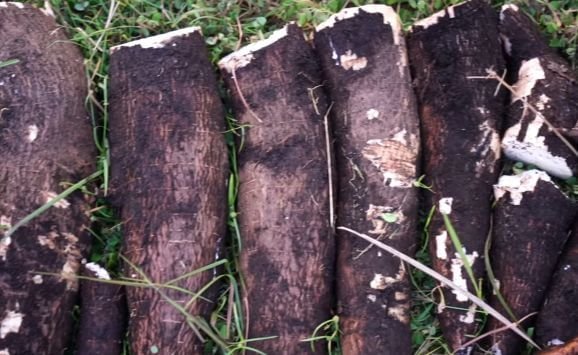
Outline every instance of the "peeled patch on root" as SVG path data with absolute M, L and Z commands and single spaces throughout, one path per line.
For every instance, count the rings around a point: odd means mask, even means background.
M 340 56 L 340 65 L 346 70 L 350 70 L 357 71 L 362 69 L 367 66 L 367 59 L 364 57 L 358 57 L 354 52 L 353 54 L 351 50 L 347 50 L 344 54 Z
M 404 279 L 406 270 L 403 262 L 400 262 L 400 266 L 398 272 L 395 277 L 385 276 L 379 273 L 375 274 L 373 278 L 370 283 L 370 288 L 378 290 L 383 290 L 387 289 L 391 285 L 401 281 Z
M 472 304 L 468 309 L 466 315 L 460 315 L 459 318 L 460 322 L 464 323 L 469 324 L 473 323 L 475 319 L 475 314 L 477 307 L 475 304 Z
M 11 238 L 7 236 L 3 236 L 6 231 L 12 227 L 12 222 L 11 217 L 0 215 L 0 237 L 0 252 L 0 258 L 2 261 L 6 261 L 6 257 L 8 250 L 9 246 L 12 242 Z
M 531 93 L 538 80 L 542 80 L 545 79 L 545 73 L 541 65 L 539 58 L 534 58 L 527 61 L 523 61 L 519 70 L 518 75 L 518 80 L 513 86 L 512 98 L 512 102 L 528 97 Z
M 0 323 L 0 339 L 4 339 L 9 333 L 18 333 L 22 324 L 24 315 L 16 310 L 8 310 Z
M 374 109 L 369 109 L 366 114 L 368 120 L 372 120 L 378 118 L 380 113 L 379 112 L 378 110 Z
M 441 198 L 439 201 L 439 207 L 440 213 L 447 215 L 450 215 L 452 211 L 453 198 L 449 197 L 445 198 Z
M 447 260 L 447 240 L 448 234 L 447 236 L 447 231 L 444 230 L 441 234 L 435 236 L 436 248 L 436 257 L 443 260 Z
M 404 324 L 408 324 L 409 322 L 409 315 L 408 317 L 409 310 L 409 306 L 407 303 L 403 303 L 393 307 L 388 307 L 387 312 L 388 316 Z
M 551 180 L 551 178 L 545 172 L 533 169 L 533 170 L 524 171 L 522 174 L 514 175 L 505 175 L 500 177 L 498 184 L 494 185 L 494 194 L 496 201 L 502 198 L 507 192 L 509 195 L 511 205 L 520 205 L 523 198 L 523 194 L 526 192 L 532 192 L 535 190 L 537 183 L 541 180 L 556 186 Z
M 362 149 L 362 155 L 372 163 L 383 174 L 384 180 L 384 184 L 391 187 L 410 188 L 413 184 L 413 177 L 415 170 L 415 166 L 411 163 L 414 159 L 413 151 L 405 144 L 393 139 L 373 139 L 368 141 L 366 146 Z
M 107 280 L 111 280 L 110 276 L 107 270 L 102 267 L 99 265 L 93 262 L 85 264 L 86 269 L 90 270 L 98 279 Z
M 30 144 L 31 143 L 37 139 L 39 131 L 39 128 L 35 125 L 29 125 L 28 128 L 27 136 L 27 140 Z
M 521 140 L 519 136 L 522 129 L 522 122 L 518 123 L 507 130 L 502 141 L 502 147 L 506 156 L 511 159 L 534 165 L 554 176 L 564 179 L 570 178 L 573 174 L 566 160 L 562 157 L 553 155 L 545 143 L 545 137 L 539 134 L 545 123 L 543 118 L 538 115 L 527 125 L 525 135 Z
M 451 261 L 451 265 L 452 281 L 461 288 L 466 291 L 468 291 L 467 283 L 463 272 L 464 266 L 464 262 L 461 258 L 459 253 L 455 253 L 455 257 Z M 467 254 L 464 247 L 464 253 L 468 262 L 470 266 L 473 266 L 479 254 L 475 250 L 472 254 Z M 467 295 L 459 290 L 454 289 L 451 293 L 455 294 L 457 300 L 461 302 L 467 302 L 468 300 Z
M 44 202 L 42 203 L 48 203 L 58 196 L 59 195 L 54 192 L 47 191 L 49 192 L 43 192 Z M 53 205 L 53 207 L 58 208 L 66 209 L 70 207 L 70 203 L 64 199 L 61 199 Z

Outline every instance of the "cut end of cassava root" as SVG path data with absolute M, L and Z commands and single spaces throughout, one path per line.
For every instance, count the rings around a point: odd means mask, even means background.
M 402 34 L 402 27 L 400 19 L 394 9 L 385 5 L 366 5 L 364 6 L 344 9 L 338 13 L 333 15 L 327 20 L 323 22 L 316 27 L 316 33 L 334 26 L 336 22 L 352 18 L 360 14 L 360 12 L 373 13 L 382 14 L 384 23 L 385 24 L 390 26 L 392 30 L 394 40 L 394 44 L 399 45 Z
M 254 58 L 254 53 L 267 47 L 288 35 L 287 26 L 273 32 L 268 38 L 248 45 L 230 54 L 221 60 L 220 60 L 218 64 L 221 69 L 226 71 L 229 73 L 233 73 L 236 69 L 241 68 L 249 64 Z
M 162 48 L 171 43 L 173 39 L 180 37 L 184 37 L 188 36 L 193 33 L 201 32 L 201 27 L 189 27 L 186 28 L 170 32 L 133 41 L 129 42 L 116 46 L 115 46 L 110 49 L 111 53 L 123 48 L 138 46 L 142 48 Z

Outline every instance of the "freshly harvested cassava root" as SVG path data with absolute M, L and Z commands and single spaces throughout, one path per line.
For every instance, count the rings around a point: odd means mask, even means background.
M 330 222 L 330 196 L 327 145 L 323 119 L 327 112 L 327 104 L 321 85 L 320 68 L 312 50 L 297 25 L 289 25 L 274 33 L 266 40 L 249 45 L 223 59 L 219 64 L 225 81 L 232 95 L 232 104 L 239 123 L 248 126 L 244 135 L 242 149 L 238 154 L 240 183 L 238 201 L 240 231 L 243 239 L 241 254 L 241 269 L 246 285 L 245 299 L 248 306 L 248 339 L 271 336 L 276 338 L 251 342 L 251 346 L 269 354 L 324 354 L 327 346 L 318 341 L 312 350 L 310 343 L 302 340 L 312 337 L 316 326 L 331 318 L 334 253 L 334 243 Z
M 140 278 L 140 271 L 153 283 L 164 283 L 214 262 L 226 232 L 226 182 L 228 174 L 227 151 L 224 139 L 224 113 L 217 89 L 217 84 L 199 28 L 187 28 L 112 48 L 110 67 L 111 98 L 110 105 L 111 184 L 114 205 L 120 209 L 124 233 L 124 254 L 138 270 L 126 267 L 127 274 Z M 193 317 L 207 317 L 213 308 L 216 289 L 205 292 L 191 304 L 191 295 L 174 289 L 129 287 L 126 292 L 130 311 L 129 333 L 132 352 L 136 354 L 150 353 L 152 347 L 165 354 L 201 354 L 203 350 L 198 325 L 191 322 L 169 300 L 181 306 Z M 208 270 L 190 277 L 171 284 L 195 293 L 213 279 L 214 270 Z
M 509 59 L 509 69 L 514 75 L 514 90 L 509 108 L 507 127 L 502 143 L 503 151 L 510 159 L 533 165 L 558 178 L 567 179 L 574 175 L 578 168 L 578 159 L 576 151 L 571 149 L 550 126 L 550 123 L 561 134 L 574 143 L 578 142 L 578 86 L 577 79 L 572 68 L 554 49 L 550 48 L 536 25 L 514 5 L 504 5 L 500 15 L 500 35 Z
M 76 354 L 93 354 L 120 355 L 122 351 L 122 345 L 126 332 L 125 328 L 127 316 L 125 293 L 124 286 L 106 283 L 111 279 L 107 271 L 96 263 L 89 263 L 83 266 L 82 275 L 91 279 L 80 279 L 80 293 L 81 297 L 80 308 L 80 320 L 77 338 L 75 342 Z
M 538 345 L 545 347 L 559 346 L 569 342 L 573 339 L 578 337 L 578 223 L 576 223 L 569 239 L 564 248 L 564 252 L 559 261 L 554 276 L 549 284 L 546 297 L 538 316 L 535 327 L 535 337 Z
M 517 175 L 502 176 L 494 188 L 497 202 L 494 211 L 494 221 L 490 262 L 501 294 L 516 320 L 539 310 L 557 261 L 577 214 L 576 206 L 551 180 L 545 172 L 537 170 L 529 170 Z M 512 331 L 503 331 L 493 334 L 490 338 L 493 353 L 508 355 L 520 354 L 524 340 Z M 495 295 L 491 297 L 490 304 L 503 314 L 508 315 Z M 503 327 L 503 324 L 492 318 L 488 322 L 488 332 Z M 535 316 L 521 323 L 525 328 L 535 322 Z
M 420 141 L 416 103 L 411 82 L 404 39 L 399 18 L 391 8 L 383 5 L 368 5 L 362 7 L 345 9 L 317 27 L 315 38 L 316 51 L 321 61 L 332 103 L 330 116 L 335 142 L 338 189 L 337 223 L 372 236 L 407 254 L 413 254 L 417 231 L 417 190 L 413 184 L 417 176 Z M 409 313 L 410 299 L 408 271 L 400 260 L 343 231 L 338 231 L 337 289 L 342 349 L 344 354 L 411 354 L 411 334 L 409 326 Z
M 0 354 L 36 354 L 59 355 L 64 352 L 71 338 L 73 319 L 71 315 L 78 293 L 78 274 L 81 261 L 87 254 L 91 238 L 86 229 L 89 224 L 89 200 L 80 192 L 76 192 L 59 201 L 47 210 L 24 225 L 19 224 L 24 218 L 54 198 L 68 187 L 94 173 L 95 152 L 90 124 L 84 104 L 87 92 L 82 53 L 69 40 L 64 30 L 49 13 L 25 4 L 10 2 L 0 2 L 0 61 L 8 65 L 0 67 Z
M 424 172 L 427 184 L 432 186 L 433 193 L 427 193 L 427 206 L 438 208 L 429 226 L 430 250 L 434 269 L 469 291 L 476 292 L 465 266 L 466 262 L 470 264 L 477 285 L 483 274 L 483 250 L 489 227 L 491 210 L 492 186 L 496 181 L 499 172 L 500 142 L 499 134 L 506 92 L 502 89 L 496 93 L 496 82 L 471 78 L 487 75 L 487 68 L 502 74 L 505 65 L 498 37 L 497 15 L 491 7 L 483 1 L 473 0 L 444 10 L 414 24 L 408 38 L 408 49 L 419 107 L 423 138 Z M 441 326 L 444 335 L 453 350 L 467 353 L 472 349 L 461 349 L 479 327 L 476 317 L 476 307 L 460 292 L 444 288 L 438 309 Z M 457 232 L 463 251 L 456 250 L 442 216 L 445 215 Z

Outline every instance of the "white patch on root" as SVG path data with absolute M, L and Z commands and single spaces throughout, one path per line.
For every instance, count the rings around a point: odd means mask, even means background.
M 500 34 L 500 38 L 501 40 L 505 51 L 508 56 L 511 56 L 512 45 L 510 39 L 506 36 L 502 34 Z
M 36 275 L 32 277 L 32 280 L 34 284 L 42 284 L 43 282 L 43 276 L 41 275 Z
M 400 131 L 393 136 L 392 140 L 395 141 L 396 141 L 404 145 L 407 145 L 408 143 L 406 138 L 407 134 L 407 132 L 404 128 L 404 130 Z
M 543 111 L 546 107 L 547 104 L 549 103 L 551 99 L 547 96 L 545 94 L 541 94 L 538 101 L 535 106 L 539 111 Z
M 28 128 L 27 141 L 30 143 L 36 140 L 38 136 L 39 130 L 39 128 L 35 125 L 29 125 Z
M 555 338 L 556 339 L 549 340 L 546 345 L 549 347 L 553 346 L 557 346 L 564 345 L 565 343 L 565 342 L 559 339 Z
M 107 270 L 105 269 L 101 266 L 93 262 L 85 264 L 86 269 L 90 270 L 98 279 L 107 280 L 111 280 L 110 276 Z
M 22 9 L 24 8 L 24 4 L 19 2 L 0 2 L 0 7 L 8 7 L 8 5 L 14 6 L 20 9 Z
M 500 12 L 500 21 L 504 21 L 505 17 L 505 16 L 504 12 L 507 10 L 511 10 L 516 12 L 519 11 L 519 7 L 514 4 L 505 4 L 507 5 L 503 5 Z
M 523 61 L 518 73 L 518 80 L 513 86 L 512 98 L 512 102 L 525 98 L 531 95 L 532 91 L 538 80 L 542 80 L 545 79 L 545 73 L 541 65 L 539 58 L 535 58 L 525 61 Z
M 374 274 L 374 278 L 370 281 L 370 288 L 378 290 L 384 290 L 393 284 L 401 281 L 404 279 L 406 270 L 403 262 L 400 262 L 400 266 L 398 272 L 395 277 L 385 276 L 379 273 Z
M 452 211 L 453 198 L 449 197 L 445 197 L 447 198 L 441 198 L 439 201 L 439 207 L 440 213 L 444 214 L 445 215 L 450 215 Z
M 368 120 L 372 120 L 378 118 L 380 113 L 379 112 L 378 110 L 374 109 L 370 109 L 366 112 L 366 116 Z
M 391 7 L 383 5 L 365 5 L 365 6 L 346 8 L 342 10 L 338 13 L 333 15 L 328 19 L 320 24 L 316 28 L 316 32 L 319 32 L 325 29 L 333 27 L 335 23 L 341 21 L 352 18 L 358 15 L 360 10 L 367 13 L 375 13 L 382 14 L 384 25 L 388 25 L 392 28 L 392 33 L 395 45 L 399 45 L 402 37 L 402 27 L 401 22 L 396 12 Z
M 567 271 L 571 269 L 571 265 L 570 264 L 566 264 L 563 268 L 563 271 Z
M 436 257 L 443 260 L 447 260 L 447 240 L 448 234 L 447 236 L 447 231 L 444 230 L 441 234 L 435 236 L 436 248 Z
M 405 324 L 409 323 L 408 308 L 409 307 L 405 304 L 401 304 L 393 307 L 388 307 L 387 312 L 388 316 L 400 322 L 400 323 Z
M 529 170 L 517 175 L 504 175 L 499 178 L 498 184 L 494 185 L 494 196 L 497 201 L 503 197 L 506 193 L 509 193 L 510 201 L 511 205 L 520 205 L 523 198 L 523 194 L 527 192 L 533 192 L 535 189 L 538 181 L 542 180 L 555 186 L 552 182 L 550 177 L 545 172 L 533 169 L 534 170 Z
M 39 10 L 47 16 L 54 18 L 56 18 L 56 16 L 53 10 L 49 0 L 45 0 L 44 3 L 44 7 L 39 9 Z
M 11 237 L 2 237 L 0 240 L 0 259 L 2 259 L 2 261 L 6 261 L 6 257 L 7 255 L 8 249 L 11 243 Z
M 116 46 L 112 47 L 110 51 L 113 53 L 122 48 L 137 46 L 139 46 L 144 49 L 154 48 L 152 49 L 164 48 L 168 44 L 172 42 L 175 38 L 182 37 L 187 37 L 191 34 L 197 32 L 201 32 L 201 27 L 189 27 L 186 28 L 146 38 L 133 41 Z
M 534 165 L 554 176 L 564 179 L 570 178 L 573 174 L 565 158 L 558 156 L 554 156 L 549 150 L 545 143 L 545 137 L 538 134 L 545 123 L 541 116 L 536 116 L 533 121 L 528 124 L 524 138 L 520 141 L 518 137 L 521 130 L 521 123 L 518 123 L 507 130 L 502 141 L 502 147 L 506 156 L 511 159 Z
M 411 32 L 415 27 L 420 27 L 424 29 L 437 24 L 441 18 L 447 17 L 448 15 L 450 19 L 455 17 L 455 8 L 460 5 L 456 5 L 445 8 L 445 9 L 437 12 L 426 18 L 416 22 L 414 24 L 410 29 Z
M 44 203 L 48 203 L 59 195 L 54 192 L 49 191 L 43 193 L 44 197 Z M 66 209 L 70 207 L 70 203 L 64 199 L 61 199 L 53 205 L 53 207 L 58 208 Z
M 376 295 L 373 295 L 371 294 L 367 296 L 368 300 L 372 302 L 373 303 L 375 303 L 377 299 Z
M 6 347 L 5 349 L 0 349 L 0 355 L 10 355 L 9 351 Z
M 451 265 L 452 281 L 461 288 L 466 291 L 468 291 L 467 282 L 463 275 L 463 268 L 464 264 L 459 254 L 460 253 L 455 253 L 455 257 L 451 261 Z M 456 297 L 457 301 L 462 302 L 467 302 L 468 298 L 466 294 L 457 289 L 453 289 L 452 292 Z M 475 251 L 471 254 L 467 254 L 464 247 L 464 253 L 468 262 L 472 268 L 479 254 Z
M 17 308 L 16 310 L 10 310 L 6 311 L 4 318 L 0 323 L 0 339 L 4 339 L 9 333 L 18 333 L 22 324 L 23 320 L 24 314 L 18 312 Z
M 468 309 L 466 315 L 460 315 L 459 318 L 460 322 L 464 323 L 469 324 L 473 323 L 475 319 L 475 314 L 477 307 L 475 304 L 472 304 Z
M 275 31 L 266 39 L 253 43 L 243 47 L 237 51 L 232 53 L 220 60 L 218 64 L 221 69 L 225 70 L 229 73 L 233 73 L 234 71 L 247 65 L 254 59 L 254 53 L 271 45 L 280 40 L 288 35 L 287 26 Z
M 489 125 L 487 121 L 485 121 L 478 126 L 481 133 L 481 138 L 478 144 L 471 148 L 470 152 L 474 153 L 481 150 L 481 156 L 486 157 L 490 150 L 491 150 L 494 156 L 495 160 L 499 159 L 501 151 L 500 142 L 500 137 L 497 131 Z M 478 108 L 481 112 L 485 109 L 482 108 Z
M 350 50 L 347 50 L 344 54 L 339 57 L 340 65 L 346 70 L 350 70 L 357 71 L 363 69 L 367 66 L 367 59 L 364 57 L 359 57 L 354 53 Z

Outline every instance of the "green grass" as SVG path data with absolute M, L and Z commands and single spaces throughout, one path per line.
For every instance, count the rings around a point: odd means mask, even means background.
M 345 6 L 352 6 L 374 3 L 370 1 L 327 0 L 323 1 L 293 0 L 198 1 L 122 0 L 113 2 L 100 0 L 51 0 L 52 7 L 60 23 L 67 28 L 72 39 L 82 50 L 85 57 L 86 77 L 91 89 L 85 103 L 93 124 L 94 140 L 99 152 L 95 160 L 97 170 L 92 177 L 97 179 L 96 188 L 82 181 L 72 186 L 76 189 L 90 189 L 97 202 L 92 211 L 93 232 L 95 243 L 91 259 L 104 265 L 120 278 L 120 259 L 119 250 L 122 240 L 121 228 L 122 224 L 107 201 L 106 196 L 109 188 L 108 101 L 108 71 L 109 47 L 128 41 L 190 26 L 201 26 L 213 63 L 243 45 L 263 38 L 271 31 L 282 27 L 286 22 L 293 21 L 308 30 Z M 232 354 L 251 346 L 251 341 L 244 338 L 243 306 L 239 295 L 243 288 L 243 282 L 237 266 L 242 240 L 236 218 L 237 179 L 235 135 L 242 137 L 243 127 L 239 127 L 230 112 L 227 116 L 228 131 L 226 135 L 231 165 L 231 175 L 229 181 L 229 227 L 231 238 L 227 247 L 224 264 L 226 284 L 216 305 L 216 312 L 201 327 L 207 326 L 218 337 L 207 345 L 207 353 L 221 353 L 224 342 Z M 578 36 L 577 12 L 578 0 L 547 1 L 525 0 L 515 2 L 530 14 L 548 37 L 552 46 L 558 49 L 575 67 Z M 437 306 L 434 300 L 437 290 L 437 283 L 420 271 L 415 270 L 411 272 L 413 287 L 412 326 L 414 351 L 419 354 L 443 354 L 449 351 L 441 336 L 435 315 Z M 396 9 L 406 27 L 415 21 L 458 1 L 432 0 L 386 0 L 375 3 L 385 3 Z M 330 340 L 329 344 L 334 343 L 339 334 L 334 318 L 318 327 L 319 332 L 311 335 L 312 339 Z M 426 264 L 430 262 L 426 251 L 427 237 L 425 233 L 416 259 Z M 17 63 L 9 58 L 0 58 L 0 68 Z M 578 196 L 576 181 L 570 181 L 566 188 Z M 331 349 L 333 354 L 339 354 L 338 345 Z M 29 1 L 41 6 L 43 1 Z M 429 218 L 424 214 L 424 223 Z M 225 98 L 227 91 L 221 90 Z M 502 1 L 495 1 L 497 7 Z

